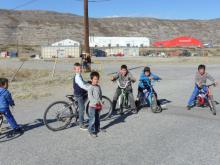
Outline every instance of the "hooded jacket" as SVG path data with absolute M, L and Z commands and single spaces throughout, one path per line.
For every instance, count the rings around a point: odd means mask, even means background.
M 139 83 L 138 87 L 139 85 L 139 87 L 144 89 L 145 87 L 146 89 L 146 85 L 147 87 L 150 83 L 151 85 L 151 82 L 150 77 L 154 77 L 152 78 L 157 81 L 161 80 L 162 79 L 158 76 L 152 73 L 151 72 L 149 76 L 146 76 L 143 71 L 140 76 Z
M 7 89 L 3 88 L 0 87 L 0 111 L 3 111 L 9 108 L 9 106 L 14 106 L 15 104 L 14 105 L 14 100 L 12 98 L 11 94 Z

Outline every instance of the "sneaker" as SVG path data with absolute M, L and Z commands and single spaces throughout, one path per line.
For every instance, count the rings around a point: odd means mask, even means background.
M 88 129 L 85 125 L 81 125 L 80 128 L 82 130 L 88 130 Z
M 138 112 L 139 111 L 135 108 L 136 109 L 132 109 L 132 113 L 137 114 Z
M 89 133 L 92 138 L 96 138 L 97 136 L 97 134 L 93 133 Z
M 188 105 L 187 106 L 187 110 L 191 110 L 192 106 Z

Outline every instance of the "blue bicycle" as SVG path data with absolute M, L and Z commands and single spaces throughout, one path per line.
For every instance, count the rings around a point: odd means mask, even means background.
M 140 108 L 148 106 L 150 107 L 152 112 L 154 113 L 158 113 L 162 112 L 162 109 L 158 100 L 157 101 L 157 96 L 153 88 L 153 83 L 154 81 L 150 82 L 152 81 L 145 81 L 147 82 L 143 82 L 145 83 L 145 87 L 147 87 L 145 89 L 141 91 L 139 90 L 138 96 L 138 100 L 137 103 L 139 108 L 142 107 Z

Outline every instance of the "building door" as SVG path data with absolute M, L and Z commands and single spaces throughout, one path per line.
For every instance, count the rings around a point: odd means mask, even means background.
M 57 49 L 57 57 L 60 58 L 64 58 L 65 56 L 65 50 L 63 50 L 59 49 L 58 51 Z

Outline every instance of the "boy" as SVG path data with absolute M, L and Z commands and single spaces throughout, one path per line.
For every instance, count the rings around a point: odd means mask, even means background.
M 88 85 L 83 79 L 81 75 L 82 69 L 80 63 L 75 63 L 74 65 L 74 69 L 75 75 L 73 79 L 73 83 L 74 95 L 77 101 L 78 101 L 79 111 L 79 125 L 81 130 L 87 130 L 87 128 L 84 124 L 84 115 L 85 107 L 85 103 L 87 99 L 87 95 Z
M 88 98 L 90 102 L 89 105 L 89 125 L 88 130 L 91 136 L 93 137 L 97 137 L 97 133 L 99 132 L 100 128 L 100 119 L 99 112 L 102 108 L 101 100 L 102 98 L 102 92 L 100 86 L 98 85 L 100 76 L 98 72 L 92 72 L 90 75 L 91 81 L 91 85 L 89 86 L 88 93 Z
M 14 105 L 15 107 L 14 100 L 12 98 L 11 94 L 8 90 L 8 79 L 4 78 L 0 78 L 0 113 L 2 113 L 4 115 L 8 122 L 10 124 L 13 129 L 14 133 L 23 133 L 23 130 L 19 126 L 13 116 L 10 110 L 9 106 L 13 107 Z
M 196 73 L 195 80 L 195 85 L 194 90 L 188 102 L 187 109 L 190 110 L 194 105 L 195 107 L 195 102 L 197 97 L 199 93 L 199 89 L 203 89 L 205 91 L 210 91 L 211 94 L 211 91 L 210 90 L 206 85 L 207 80 L 209 80 L 216 84 L 217 86 L 217 83 L 213 77 L 209 74 L 206 71 L 206 66 L 202 64 L 198 66 L 198 72 Z M 212 97 L 214 96 L 209 96 Z
M 150 67 L 145 67 L 142 73 L 141 74 L 139 81 L 140 81 L 138 87 L 138 96 L 139 96 L 143 93 L 148 91 L 149 89 L 149 85 L 150 85 L 152 80 L 158 81 L 162 79 L 158 76 L 152 73 Z M 155 94 L 157 98 L 157 94 L 153 88 L 153 91 Z
M 119 73 L 118 73 L 111 78 L 111 81 L 115 81 L 118 80 L 120 84 L 125 84 L 125 82 L 130 81 L 128 85 L 126 90 L 128 91 L 128 97 L 130 102 L 131 108 L 131 110 L 136 113 L 137 113 L 137 111 L 133 95 L 132 85 L 131 82 L 134 83 L 136 80 L 133 76 L 128 70 L 126 65 L 122 65 L 120 70 Z M 113 98 L 113 111 L 117 110 L 116 109 L 116 106 L 119 95 L 120 97 L 121 91 L 119 87 L 116 90 L 116 91 Z M 121 116 L 123 113 L 124 112 L 120 112 Z

